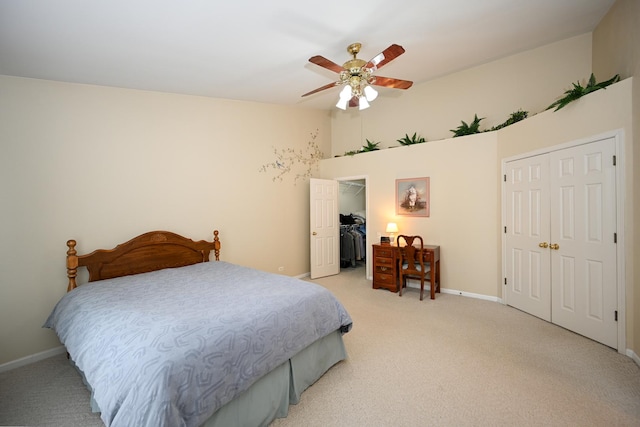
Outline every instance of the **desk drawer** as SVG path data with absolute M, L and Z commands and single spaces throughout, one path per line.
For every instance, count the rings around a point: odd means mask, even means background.
M 393 251 L 390 247 L 386 248 L 376 247 L 374 252 L 376 253 L 374 255 L 377 259 L 378 257 L 383 258 L 393 258 Z
M 381 272 L 380 273 L 378 269 L 374 272 L 374 282 L 377 284 L 382 284 L 393 285 L 395 288 L 395 282 L 393 272 L 394 271 L 390 270 L 387 273 Z
M 374 260 L 374 265 L 377 266 L 383 266 L 386 268 L 393 268 L 393 259 L 391 258 L 384 258 L 378 257 L 376 256 Z
M 376 262 L 375 267 L 374 265 L 374 270 L 376 273 L 389 274 L 393 275 L 394 271 L 392 263 L 381 264 Z

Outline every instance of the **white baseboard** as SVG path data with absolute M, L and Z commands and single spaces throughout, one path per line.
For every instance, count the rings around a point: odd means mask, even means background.
M 5 363 L 0 365 L 0 373 L 21 367 L 26 365 L 58 355 L 66 352 L 65 346 L 60 346 L 55 348 L 38 353 L 34 354 L 12 361 Z
M 501 302 L 501 298 L 481 294 L 473 293 L 451 289 L 445 288 L 441 288 L 441 293 L 445 293 L 449 294 L 462 296 L 495 302 Z M 420 289 L 419 282 L 414 282 L 411 280 L 407 280 L 407 287 L 414 289 Z M 425 292 L 428 290 L 430 293 L 430 287 L 425 283 Z
M 640 358 L 633 350 L 629 349 L 626 350 L 626 355 L 629 357 L 640 367 Z
M 472 293 L 463 291 L 459 291 L 450 289 L 446 289 L 442 288 L 440 293 L 444 293 L 463 296 L 473 298 L 495 302 L 500 302 L 501 300 L 497 297 L 489 296 L 481 294 Z

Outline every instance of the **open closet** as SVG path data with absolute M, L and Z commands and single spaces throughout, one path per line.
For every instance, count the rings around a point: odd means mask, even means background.
M 366 243 L 366 180 L 364 179 L 343 180 L 339 180 L 339 203 L 340 225 L 340 265 L 341 269 L 364 267 L 366 263 L 367 244 Z

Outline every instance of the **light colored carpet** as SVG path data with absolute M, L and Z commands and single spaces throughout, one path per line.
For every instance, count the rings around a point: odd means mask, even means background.
M 92 413 L 89 404 L 90 394 L 76 370 L 72 367 L 64 354 L 62 354 L 28 365 L 13 370 L 0 373 L 0 425 L 31 426 L 49 426 L 54 427 L 70 426 L 85 427 L 104 426 L 98 414 Z
M 372 290 L 362 268 L 344 269 L 342 274 L 314 281 L 330 289 L 343 302 L 354 320 L 353 330 L 344 336 L 349 358 L 335 366 L 303 394 L 300 404 L 291 406 L 288 418 L 273 421 L 272 427 L 297 426 L 570 426 L 640 426 L 640 368 L 630 359 L 607 347 L 521 312 L 497 303 L 440 293 L 435 300 L 419 301 L 417 290 L 409 290 L 402 296 L 383 290 Z M 89 410 L 89 395 L 77 374 L 62 355 L 0 374 L 0 425 L 101 426 L 101 420 Z
M 410 289 L 402 296 L 383 290 L 372 290 L 361 269 L 315 281 L 332 291 L 344 304 L 354 320 L 353 330 L 344 337 L 350 359 L 335 366 L 303 394 L 300 404 L 291 407 L 288 418 L 273 422 L 272 427 L 297 426 L 640 426 L 640 368 L 629 358 L 607 347 L 502 304 L 447 294 L 437 294 L 436 300 L 419 301 L 419 291 Z

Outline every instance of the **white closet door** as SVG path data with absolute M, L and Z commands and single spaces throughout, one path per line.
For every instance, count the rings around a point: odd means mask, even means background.
M 506 210 L 506 298 L 507 304 L 614 348 L 618 348 L 616 252 L 615 234 L 616 230 L 616 197 L 614 156 L 616 143 L 613 138 L 512 161 L 506 164 L 505 202 Z
M 552 317 L 554 323 L 617 349 L 617 333 L 616 314 L 617 306 L 616 251 L 614 239 L 616 228 L 616 208 L 615 167 L 613 163 L 615 144 L 613 138 L 550 153 L 551 233 Z
M 507 268 L 506 299 L 509 305 L 551 322 L 550 262 L 548 245 L 550 232 L 549 213 L 549 193 L 548 154 L 508 162 L 506 174 L 506 204 L 507 208 L 506 219 L 506 262 Z

